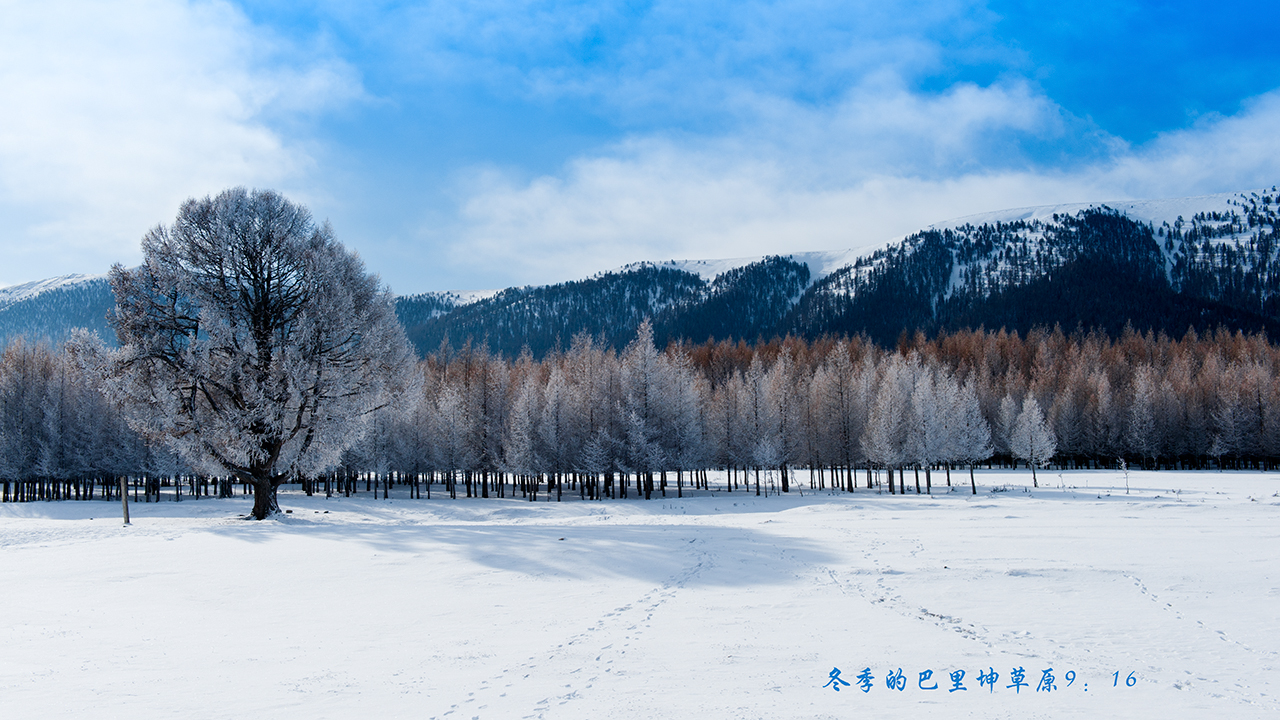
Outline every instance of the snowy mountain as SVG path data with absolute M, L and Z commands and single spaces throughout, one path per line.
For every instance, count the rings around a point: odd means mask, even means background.
M 72 328 L 82 327 L 98 333 L 105 338 L 115 338 L 106 321 L 107 313 L 115 304 L 105 275 L 67 275 L 55 278 L 0 288 L 0 348 L 12 338 L 23 336 L 33 341 L 46 341 L 55 344 L 65 340 Z
M 754 339 L 790 333 L 812 338 L 826 334 L 863 333 L 884 344 L 893 343 L 902 332 L 943 330 L 982 326 L 1025 331 L 1037 326 L 1096 329 L 1119 334 L 1126 325 L 1181 336 L 1187 329 L 1280 330 L 1280 275 L 1275 274 L 1275 236 L 1280 197 L 1275 189 L 1167 200 L 1075 204 L 1013 209 L 964 217 L 935 225 L 871 251 L 797 253 L 785 256 L 633 263 L 584 280 L 545 287 L 514 289 L 413 326 L 410 334 L 421 351 L 430 351 L 448 336 L 453 342 L 486 339 L 492 349 L 514 355 L 527 345 L 535 356 L 568 344 L 575 332 L 591 332 L 618 346 L 629 340 L 642 317 L 653 317 L 656 340 Z
M 811 338 L 826 334 L 863 333 L 887 345 L 901 334 L 982 326 L 1024 331 L 1037 326 L 1095 329 L 1118 334 L 1125 326 L 1180 335 L 1190 327 L 1202 331 L 1218 328 L 1280 331 L 1280 269 L 1275 230 L 1280 223 L 1280 192 L 1275 189 L 1164 200 L 1069 204 L 1013 209 L 967 216 L 934 225 L 879 247 L 761 257 L 637 262 L 583 279 L 551 285 L 469 293 L 435 292 L 397 298 L 397 314 L 420 353 L 431 352 L 447 339 L 455 346 L 469 339 L 512 357 L 526 347 L 536 356 L 567 346 L 582 331 L 620 347 L 630 340 L 644 317 L 653 318 L 655 341 L 747 339 L 791 333 Z M 62 340 L 71 327 L 86 326 L 112 340 L 104 318 L 112 300 L 103 276 L 69 276 L 0 289 L 0 342 L 15 335 Z
M 16 303 L 33 298 L 43 293 L 70 288 L 89 282 L 105 278 L 105 275 L 95 275 L 69 274 L 69 275 L 0 288 L 0 309 Z
M 886 344 L 905 330 L 935 331 L 983 325 L 1024 331 L 1038 325 L 1120 332 L 1127 325 L 1181 336 L 1189 327 L 1202 331 L 1218 328 L 1275 331 L 1280 317 L 1280 275 L 1276 271 L 1276 235 L 1280 198 L 1273 190 L 1234 195 L 1124 204 L 1121 209 L 1096 204 L 1023 209 L 963 218 L 912 235 L 825 277 L 807 292 L 790 317 L 785 329 L 802 335 L 863 332 Z

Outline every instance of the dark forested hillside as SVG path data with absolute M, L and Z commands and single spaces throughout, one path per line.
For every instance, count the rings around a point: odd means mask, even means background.
M 438 316 L 410 331 L 421 353 L 432 349 L 446 334 L 455 341 L 487 339 L 492 350 L 513 356 L 526 343 L 537 357 L 583 330 L 602 337 L 615 348 L 628 342 L 642 318 L 652 316 L 656 341 L 753 340 L 790 334 L 812 339 L 827 335 L 864 335 L 886 346 L 906 332 L 927 334 L 981 327 L 1025 332 L 1033 328 L 1098 329 L 1116 337 L 1126 326 L 1178 336 L 1191 327 L 1201 332 L 1217 329 L 1280 332 L 1280 276 L 1275 235 L 1280 196 L 1249 194 L 1232 201 L 1233 212 L 1200 213 L 1157 228 L 1102 206 L 1038 219 L 972 224 L 917 233 L 812 282 L 810 268 L 790 257 L 773 257 L 726 272 L 709 283 L 683 272 L 648 267 L 545 288 L 506 291 L 502 296 Z
M 709 283 L 697 275 L 677 269 L 645 264 L 585 280 L 541 287 L 508 289 L 496 296 L 446 312 L 433 312 L 436 296 L 416 296 L 399 300 L 397 310 L 420 354 L 432 351 L 447 337 L 455 344 L 470 340 L 508 357 L 518 355 L 526 345 L 537 358 L 556 348 L 565 349 L 574 335 L 584 332 L 603 339 L 606 344 L 619 350 L 634 338 L 637 327 L 646 316 L 653 320 L 655 338 L 662 344 L 683 339 L 743 339 L 751 341 L 778 333 L 788 312 L 810 284 L 810 268 L 789 258 L 771 257 L 722 273 Z
M 1276 315 L 1276 279 L 1272 277 L 1274 225 L 1245 241 L 1194 244 L 1202 222 L 1193 222 L 1185 234 L 1181 227 L 1157 230 L 1101 207 L 1072 216 L 1054 216 L 1051 221 L 1018 221 L 919 233 L 824 278 L 804 295 L 782 327 L 796 334 L 812 338 L 827 334 L 864 334 L 882 344 L 891 343 L 905 331 L 932 333 L 979 327 L 1025 331 L 1037 327 L 1094 328 L 1116 336 L 1125 326 L 1179 335 L 1191 327 L 1203 332 L 1220 326 L 1252 332 L 1280 330 Z M 1163 252 L 1158 237 L 1168 238 Z
M 66 339 L 72 329 L 82 327 L 96 332 L 110 343 L 116 339 L 107 322 L 107 315 L 114 306 L 114 299 L 106 278 L 92 278 L 57 287 L 11 302 L 0 302 L 0 348 L 16 337 L 24 337 L 31 341 L 46 340 L 56 345 Z
M 493 297 L 460 307 L 450 313 L 430 318 L 405 328 L 409 338 L 421 355 L 435 349 L 447 338 L 456 345 L 471 340 L 503 355 L 514 356 L 527 346 L 537 358 L 557 348 L 567 349 L 572 337 L 582 331 L 601 338 L 609 345 L 621 347 L 634 338 L 636 329 L 644 318 L 656 316 L 669 306 L 696 296 L 708 285 L 697 275 L 667 268 L 645 266 L 628 272 L 606 273 L 590 279 L 540 287 L 507 289 Z M 402 319 L 407 312 L 400 310 Z
M 781 257 L 769 257 L 761 261 L 722 273 L 711 282 L 704 292 L 693 295 L 668 307 L 654 318 L 655 339 L 662 345 L 679 340 L 742 340 L 753 341 L 762 336 L 767 339 L 779 332 L 781 323 L 794 304 L 810 284 L 810 271 L 806 265 Z
M 893 344 L 905 332 L 926 334 L 980 327 L 1025 332 L 1033 328 L 1096 329 L 1116 337 L 1126 326 L 1179 336 L 1191 327 L 1202 333 L 1219 328 L 1280 334 L 1280 192 L 1273 190 L 1212 199 L 1215 210 L 1190 212 L 1171 221 L 1142 222 L 1104 206 L 1069 212 L 1010 211 L 1007 220 L 988 219 L 919 232 L 821 277 L 798 256 L 775 256 L 728 270 L 708 280 L 707 264 L 638 264 L 583 280 L 538 287 L 512 288 L 476 302 L 451 292 L 400 297 L 395 312 L 421 356 L 436 349 L 447 337 L 455 347 L 469 341 L 511 358 L 527 347 L 536 358 L 567 347 L 574 336 L 586 332 L 617 350 L 632 340 L 642 319 L 651 318 L 656 342 L 745 340 L 791 335 L 813 339 L 828 335 L 863 335 L 883 345 Z M 0 343 L 17 335 L 61 341 L 73 327 L 87 327 L 114 342 L 105 318 L 113 301 L 105 279 L 63 280 L 35 293 L 30 287 L 7 300 L 0 294 Z M 1192 198 L 1164 216 L 1207 205 Z

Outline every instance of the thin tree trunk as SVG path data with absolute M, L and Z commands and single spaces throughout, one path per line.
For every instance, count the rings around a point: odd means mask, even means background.
M 130 525 L 127 490 L 125 477 L 122 474 L 119 478 L 119 486 L 122 503 L 123 525 Z

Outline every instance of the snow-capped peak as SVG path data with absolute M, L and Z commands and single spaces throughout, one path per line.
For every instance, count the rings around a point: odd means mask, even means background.
M 46 292 L 82 284 L 106 278 L 105 274 L 88 275 L 82 274 L 70 274 L 62 276 L 24 283 L 0 288 L 0 308 L 8 305 L 35 297 Z

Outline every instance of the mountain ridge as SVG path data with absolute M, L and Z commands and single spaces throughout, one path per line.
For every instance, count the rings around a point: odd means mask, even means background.
M 719 259 L 638 261 L 577 280 L 493 291 L 440 291 L 397 296 L 397 314 L 421 355 L 445 342 L 488 342 L 498 351 L 514 356 L 527 346 L 536 356 L 567 346 L 574 335 L 585 331 L 620 347 L 631 339 L 641 318 L 652 318 L 657 341 L 750 340 L 780 334 L 864 333 L 885 344 L 903 331 L 937 332 L 965 322 L 1026 329 L 1027 323 L 1049 325 L 1072 320 L 1113 330 L 1129 321 L 1167 332 L 1181 332 L 1166 319 L 1104 317 L 1107 307 L 1059 283 L 1071 281 L 1099 293 L 1116 295 L 1115 312 L 1139 312 L 1142 300 L 1170 310 L 1169 317 L 1193 326 L 1216 322 L 1232 328 L 1271 331 L 1280 314 L 1280 264 L 1275 239 L 1280 193 L 1274 188 L 1180 198 L 1043 205 L 972 214 L 937 223 L 909 235 L 860 248 Z M 0 343 L 17 334 L 60 342 L 77 323 L 113 340 L 104 317 L 112 303 L 105 275 L 68 275 L 0 288 Z M 1089 305 L 1089 312 L 1065 312 L 1062 306 L 1021 314 L 992 304 L 992 297 L 1033 307 L 1036 292 Z M 1081 267 L 1127 275 L 1142 291 L 1121 299 L 1116 286 L 1097 286 Z

